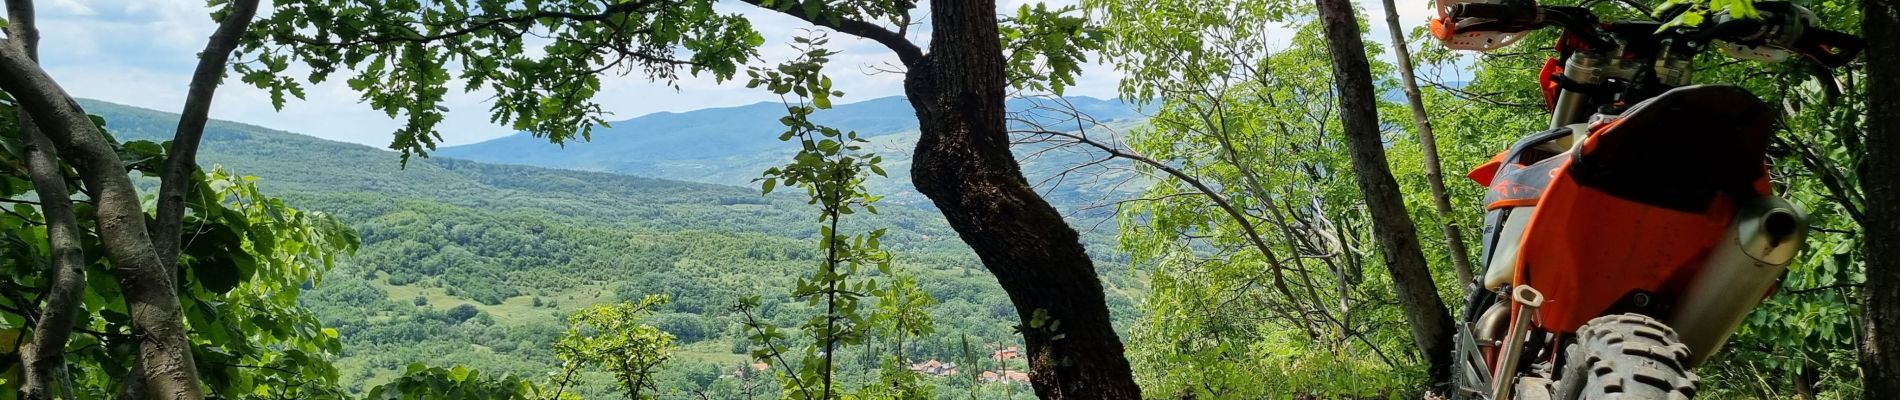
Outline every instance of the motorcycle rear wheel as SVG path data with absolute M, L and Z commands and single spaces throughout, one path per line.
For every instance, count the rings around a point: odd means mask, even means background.
M 1689 348 L 1680 342 L 1675 330 L 1648 316 L 1637 314 L 1623 314 L 1596 318 L 1580 328 L 1575 342 L 1568 346 L 1565 365 L 1556 385 L 1556 398 L 1560 400 L 1591 400 L 1658 399 L 1685 400 L 1694 398 L 1699 379 L 1689 368 Z

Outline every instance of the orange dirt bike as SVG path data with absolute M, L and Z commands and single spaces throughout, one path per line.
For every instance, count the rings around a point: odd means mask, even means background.
M 1658 21 L 1600 21 L 1588 6 L 1544 6 L 1529 0 L 1439 0 L 1432 32 L 1451 49 L 1494 50 L 1546 26 L 1564 30 L 1540 79 L 1552 117 L 1548 130 L 1531 134 L 1468 175 L 1488 187 L 1483 248 L 1484 271 L 1461 312 L 1457 327 L 1453 399 L 1685 399 L 1693 397 L 1699 380 L 1691 370 L 1711 358 L 1757 304 L 1772 292 L 1803 243 L 1807 225 L 1802 210 L 1772 193 L 1766 166 L 1768 144 L 1778 127 L 1774 108 L 1738 86 L 1689 84 L 1695 56 L 1713 47 L 1739 59 L 1778 62 L 1799 56 L 1830 70 L 1847 64 L 1865 44 L 1860 38 L 1820 28 L 1812 12 L 1790 3 L 1758 2 L 1759 18 L 1728 18 L 1723 12 L 1707 16 L 1700 25 L 1669 27 Z M 1631 0 L 1619 0 L 1648 16 L 1654 12 Z

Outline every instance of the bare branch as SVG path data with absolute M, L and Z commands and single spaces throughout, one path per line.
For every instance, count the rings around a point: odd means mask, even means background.
M 1453 87 L 1431 80 L 1424 80 L 1429 86 L 1443 90 L 1456 96 L 1462 99 L 1476 101 L 1496 106 L 1507 107 L 1533 109 L 1540 109 L 1544 107 L 1536 104 L 1508 102 L 1497 100 L 1491 97 L 1498 95 L 1494 94 L 1476 93 Z
M 790 10 L 781 10 L 764 4 L 765 0 L 741 0 L 748 4 L 775 11 L 803 20 L 814 25 L 825 27 L 847 34 L 860 37 L 878 42 L 896 53 L 900 61 L 906 65 L 913 65 L 926 57 L 921 48 L 904 37 L 907 28 L 900 28 L 900 31 L 893 31 L 869 22 L 846 18 L 838 18 L 834 24 L 831 19 L 808 15 L 801 12 Z M 906 13 L 905 22 L 910 18 Z
M 646 0 L 612 4 L 598 13 L 587 14 L 557 11 L 538 10 L 504 17 L 490 18 L 459 28 L 432 35 L 415 34 L 411 36 L 396 36 L 390 35 L 368 36 L 352 41 L 342 42 L 329 42 L 293 35 L 289 39 L 303 44 L 329 46 L 348 46 L 377 45 L 393 43 L 427 43 L 461 36 L 489 29 L 530 22 L 545 18 L 552 18 L 579 21 L 602 21 L 618 15 L 650 12 L 652 9 L 646 7 L 666 0 Z M 463 18 L 447 25 L 463 23 L 468 21 Z

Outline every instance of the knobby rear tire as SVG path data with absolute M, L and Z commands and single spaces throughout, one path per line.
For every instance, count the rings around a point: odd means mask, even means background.
M 1619 400 L 1652 399 L 1687 400 L 1694 398 L 1700 378 L 1689 370 L 1690 349 L 1680 342 L 1674 330 L 1650 317 L 1637 314 L 1623 314 L 1596 318 L 1580 328 L 1575 342 L 1567 346 L 1566 366 L 1556 385 L 1558 400 Z

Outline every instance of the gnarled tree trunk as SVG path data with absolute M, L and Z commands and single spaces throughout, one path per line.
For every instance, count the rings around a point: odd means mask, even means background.
M 1344 130 L 1357 182 L 1364 196 L 1373 224 L 1373 233 L 1382 250 L 1386 267 L 1392 276 L 1400 304 L 1406 312 L 1414 339 L 1429 364 L 1432 381 L 1438 385 L 1448 382 L 1452 355 L 1452 322 L 1427 265 L 1397 183 L 1390 171 L 1380 134 L 1371 71 L 1353 7 L 1347 0 L 1316 0 L 1332 60 L 1334 77 Z
M 906 92 L 920 119 L 922 135 L 915 151 L 911 175 L 919 191 L 928 196 L 999 281 L 1015 305 L 1022 322 L 1034 389 L 1042 399 L 1140 399 L 1121 341 L 1111 326 L 1103 288 L 1076 232 L 1029 185 L 1011 151 L 1006 122 L 1004 59 L 993 0 L 951 0 L 932 2 L 933 35 L 928 58 L 911 65 L 906 81 Z

